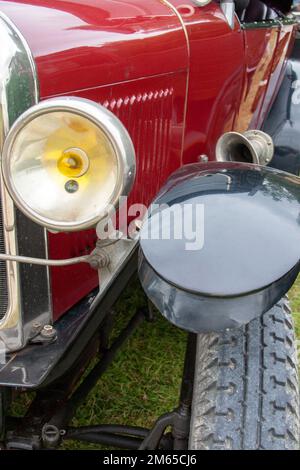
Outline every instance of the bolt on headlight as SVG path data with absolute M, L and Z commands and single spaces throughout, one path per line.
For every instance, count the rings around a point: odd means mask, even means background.
M 128 195 L 134 181 L 135 173 L 135 151 L 128 132 L 118 118 L 105 108 L 89 100 L 72 97 L 68 98 L 55 98 L 42 102 L 26 111 L 15 123 L 8 134 L 4 145 L 2 159 L 2 169 L 5 183 L 12 198 L 22 212 L 37 223 L 50 229 L 58 231 L 76 231 L 94 226 L 105 214 L 107 207 L 112 205 L 117 206 L 120 197 Z

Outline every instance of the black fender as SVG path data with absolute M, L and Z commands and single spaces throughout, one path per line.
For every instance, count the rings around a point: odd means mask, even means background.
M 270 135 L 273 139 L 275 147 L 275 154 L 269 166 L 298 175 L 300 174 L 300 39 L 297 39 L 291 56 L 287 63 L 283 81 L 273 105 L 263 126 L 263 130 Z
M 222 330 L 241 326 L 269 310 L 290 288 L 298 275 L 300 266 L 300 179 L 296 176 L 266 167 L 249 164 L 228 162 L 186 165 L 172 175 L 151 206 L 140 233 L 139 274 L 142 286 L 150 300 L 169 321 L 179 327 L 196 333 Z M 184 226 L 180 239 L 180 224 Z M 195 243 L 191 243 L 193 234 Z

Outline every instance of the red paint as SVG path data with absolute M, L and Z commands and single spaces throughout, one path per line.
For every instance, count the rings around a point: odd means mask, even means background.
M 246 66 L 245 73 L 245 78 L 242 97 L 237 117 L 235 123 L 235 129 L 241 132 L 250 129 L 260 128 L 261 124 L 260 118 L 262 109 L 265 103 L 266 94 L 269 83 L 269 79 L 273 65 L 274 55 L 277 44 L 279 31 L 279 27 L 251 29 L 244 31 L 245 43 L 245 62 Z
M 235 116 L 239 105 L 243 82 L 244 62 L 244 41 L 242 33 L 237 20 L 233 32 L 229 27 L 219 5 L 213 3 L 201 8 L 195 7 L 195 3 L 191 0 L 184 2 L 185 7 L 180 6 L 184 3 L 180 0 L 172 0 L 172 4 L 177 7 L 182 16 L 188 34 L 190 51 L 190 67 L 186 125 L 184 147 L 184 163 L 193 162 L 200 154 L 208 154 L 210 158 L 214 158 L 215 143 L 221 134 L 232 129 Z
M 137 177 L 130 201 L 148 204 L 172 171 L 185 163 L 196 161 L 200 154 L 207 153 L 213 160 L 216 140 L 222 133 L 232 129 L 243 130 L 261 125 L 279 86 L 286 58 L 289 53 L 293 39 L 292 27 L 280 27 L 273 29 L 242 30 L 236 19 L 234 31 L 230 29 L 218 4 L 214 2 L 200 9 L 192 0 L 169 0 L 174 8 L 159 0 L 60 0 L 0 1 L 0 9 L 14 21 L 26 38 L 36 60 L 42 100 L 58 94 L 86 97 L 104 105 L 117 115 L 128 129 L 135 145 L 137 156 Z M 54 313 L 57 318 L 97 284 L 97 274 L 85 265 L 51 269 Z M 70 257 L 89 252 L 95 244 L 95 232 L 91 230 L 75 234 L 49 234 L 49 253 L 52 258 Z M 175 11 L 176 7 L 181 17 L 181 21 Z
M 40 92 L 42 98 L 60 94 L 69 94 L 77 90 L 137 79 L 142 77 L 172 72 L 187 67 L 186 43 L 180 22 L 174 12 L 160 1 L 154 0 L 87 0 L 81 1 L 39 0 L 0 1 L 0 7 L 18 26 L 27 40 L 36 61 L 40 83 Z

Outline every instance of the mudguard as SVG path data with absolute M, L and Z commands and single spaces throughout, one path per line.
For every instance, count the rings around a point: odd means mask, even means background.
M 285 171 L 299 175 L 300 173 L 300 37 L 296 42 L 291 56 L 287 63 L 284 79 L 277 96 L 264 125 L 263 130 L 271 136 L 274 142 L 275 148 L 275 153 L 270 166 Z
M 289 290 L 299 273 L 300 245 L 300 180 L 296 176 L 266 167 L 249 164 L 231 163 L 188 164 L 172 175 L 148 212 L 140 234 L 139 277 L 147 296 L 170 322 L 186 330 L 198 333 L 240 327 L 268 310 Z

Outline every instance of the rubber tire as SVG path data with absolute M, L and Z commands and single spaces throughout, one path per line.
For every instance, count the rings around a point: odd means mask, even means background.
M 287 298 L 285 298 L 265 314 L 242 329 L 228 331 L 221 334 L 206 334 L 198 335 L 189 447 L 194 450 L 240 450 L 244 449 L 287 450 L 299 450 L 299 392 L 296 343 L 292 318 Z

